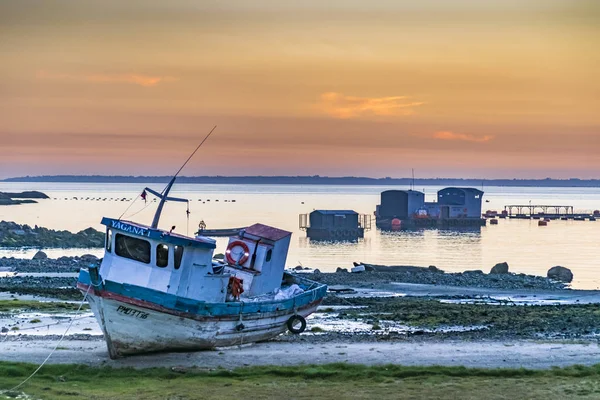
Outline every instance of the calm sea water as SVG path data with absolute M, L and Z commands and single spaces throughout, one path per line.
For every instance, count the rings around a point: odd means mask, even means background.
M 239 227 L 258 222 L 278 227 L 293 232 L 287 266 L 303 265 L 333 272 L 338 267 L 351 267 L 354 260 L 374 264 L 436 266 L 447 271 L 457 272 L 472 269 L 481 269 L 487 272 L 497 262 L 507 261 L 512 272 L 545 275 L 550 266 L 561 265 L 571 268 L 574 273 L 573 288 L 600 288 L 600 260 L 598 256 L 599 221 L 552 221 L 545 227 L 538 227 L 535 220 L 501 220 L 497 226 L 487 226 L 475 231 L 426 230 L 388 233 L 373 229 L 365 234 L 365 239 L 355 243 L 312 243 L 298 227 L 298 215 L 317 209 L 353 209 L 360 213 L 373 214 L 381 191 L 395 188 L 403 190 L 407 187 L 375 186 L 253 185 L 219 185 L 184 184 L 175 186 L 171 195 L 190 199 L 191 214 L 188 226 L 185 203 L 167 203 L 160 225 L 167 230 L 174 224 L 176 232 L 194 234 L 200 220 L 204 220 L 208 229 Z M 154 202 L 145 203 L 138 197 L 145 185 L 139 184 L 0 183 L 0 191 L 40 190 L 52 197 L 37 204 L 0 207 L 0 219 L 57 229 L 76 231 L 90 227 L 103 230 L 100 220 L 103 216 L 118 217 L 125 211 L 123 218 L 149 224 L 156 207 Z M 484 209 L 502 210 L 506 204 L 545 204 L 572 205 L 576 211 L 587 212 L 600 208 L 600 188 L 544 188 L 484 187 Z M 102 256 L 102 250 L 55 249 L 46 251 L 51 257 L 91 253 Z M 31 257 L 36 249 L 0 249 L 0 256 Z M 433 201 L 440 187 L 429 186 L 414 188 L 425 192 L 427 201 Z M 218 238 L 216 252 L 224 252 L 228 238 Z M 126 212 L 132 201 L 119 201 L 123 198 L 136 200 Z M 163 186 L 155 184 L 150 186 L 160 191 Z

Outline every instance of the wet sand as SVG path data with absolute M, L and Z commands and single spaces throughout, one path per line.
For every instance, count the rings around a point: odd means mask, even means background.
M 437 365 L 494 368 L 522 368 L 543 369 L 555 366 L 592 365 L 600 362 L 599 340 L 592 335 L 585 338 L 551 339 L 489 338 L 478 340 L 451 337 L 395 336 L 392 340 L 371 335 L 340 334 L 335 326 L 332 334 L 306 333 L 300 336 L 284 335 L 272 341 L 211 351 L 141 355 L 110 361 L 100 330 L 88 310 L 80 314 L 82 326 L 75 324 L 69 334 L 49 360 L 51 364 L 77 363 L 95 366 L 104 365 L 139 368 L 176 366 L 210 368 L 234 368 L 243 366 L 321 364 L 344 362 L 371 365 L 392 363 L 413 366 Z M 385 297 L 408 296 L 430 298 L 452 302 L 500 302 L 509 301 L 516 304 L 579 304 L 600 303 L 600 291 L 567 290 L 499 289 L 404 283 L 382 283 L 374 287 L 344 287 L 355 292 L 347 294 L 331 294 L 336 297 L 351 299 L 355 297 Z M 37 315 L 20 315 L 22 331 L 0 334 L 0 361 L 41 363 L 56 345 L 66 326 L 62 324 L 48 328 L 43 327 L 48 322 L 40 316 L 39 329 L 27 321 Z M 309 328 L 324 322 L 310 319 Z M 352 325 L 352 321 L 339 319 L 341 325 Z M 317 318 L 326 318 L 328 314 L 322 314 Z M 337 306 L 321 306 L 330 309 Z M 31 329 L 30 337 L 26 328 Z
M 526 289 L 506 289 L 451 286 L 395 282 L 379 284 L 374 288 L 359 288 L 341 285 L 330 286 L 329 289 L 335 289 L 352 288 L 356 293 L 346 294 L 340 293 L 336 296 L 343 297 L 368 296 L 385 296 L 395 295 L 438 298 L 464 298 L 465 301 L 470 299 L 481 300 L 481 299 L 514 302 L 514 303 L 541 304 L 600 304 L 600 290 L 572 290 L 568 289 L 558 290 Z
M 49 363 L 58 364 L 74 363 L 95 366 L 130 367 L 138 368 L 167 367 L 235 368 L 245 366 L 321 364 L 344 362 L 369 365 L 396 364 L 411 366 L 429 366 L 433 365 L 493 368 L 515 368 L 546 369 L 555 366 L 563 367 L 576 364 L 589 365 L 597 364 L 600 359 L 600 348 L 597 342 L 539 342 L 526 340 L 514 341 L 484 341 L 480 342 L 460 341 L 421 342 L 415 341 L 388 343 L 312 343 L 308 340 L 296 343 L 269 342 L 210 351 L 183 353 L 169 353 L 134 356 L 116 360 L 109 359 L 104 342 L 100 340 L 67 340 L 62 342 Z M 58 342 L 54 340 L 38 340 L 22 342 L 8 341 L 0 344 L 0 361 L 41 363 Z

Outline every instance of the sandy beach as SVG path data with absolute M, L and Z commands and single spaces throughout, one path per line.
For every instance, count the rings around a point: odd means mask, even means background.
M 313 343 L 308 336 L 303 342 L 292 343 L 280 342 L 271 342 L 200 352 L 151 354 L 110 360 L 103 340 L 65 340 L 49 361 L 54 364 L 83 364 L 93 366 L 132 367 L 137 368 L 168 367 L 237 368 L 243 366 L 326 364 L 337 362 L 371 365 L 398 364 L 409 366 L 463 366 L 489 368 L 513 368 L 546 369 L 555 366 L 563 367 L 577 364 L 586 365 L 597 364 L 600 357 L 600 346 L 594 341 L 573 343 L 561 341 L 538 342 L 529 340 L 489 341 L 476 342 L 455 340 L 435 342 L 410 340 L 405 342 L 384 343 L 353 343 L 341 342 Z M 57 344 L 56 340 L 8 341 L 0 344 L 0 361 L 41 363 Z
M 54 364 L 75 363 L 93 366 L 108 365 L 115 367 L 147 368 L 151 367 L 196 366 L 206 368 L 233 368 L 242 366 L 324 364 L 339 362 L 372 365 L 392 363 L 413 366 L 429 366 L 433 365 L 496 368 L 519 368 L 546 369 L 554 366 L 593 365 L 600 359 L 600 349 L 596 336 L 574 333 L 562 337 L 550 336 L 521 337 L 503 334 L 477 336 L 461 334 L 429 334 L 419 331 L 408 331 L 404 334 L 393 332 L 346 331 L 343 327 L 366 324 L 321 312 L 309 321 L 309 329 L 301 335 L 285 334 L 271 341 L 200 352 L 151 354 L 110 360 L 100 331 L 84 333 L 75 325 L 53 354 L 49 362 Z M 485 302 L 495 304 L 509 300 L 514 304 L 523 304 L 561 307 L 600 303 L 600 291 L 565 290 L 495 289 L 391 282 L 375 287 L 344 287 L 353 293 L 330 295 L 339 302 L 353 302 L 357 299 L 375 299 L 378 304 L 396 300 L 441 299 L 461 303 Z M 57 325 L 46 335 L 36 332 L 32 335 L 11 331 L 0 337 L 0 361 L 41 363 L 57 344 L 63 329 Z M 95 326 L 93 318 L 87 311 L 89 321 L 81 326 Z M 324 331 L 310 332 L 311 326 L 324 326 Z M 327 311 L 336 306 L 323 305 L 321 309 Z M 332 319 L 336 323 L 328 325 Z

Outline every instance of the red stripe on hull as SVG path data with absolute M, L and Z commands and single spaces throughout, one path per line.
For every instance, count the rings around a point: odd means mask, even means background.
M 177 311 L 149 302 L 121 295 L 103 290 L 97 290 L 93 287 L 90 291 L 97 296 L 144 308 L 184 318 L 193 319 L 199 321 L 204 321 L 217 320 L 222 321 L 239 319 L 240 315 L 236 314 L 230 317 L 226 316 L 213 317 L 199 316 L 200 315 L 185 312 Z M 319 305 L 323 299 L 322 298 L 308 304 L 298 309 L 301 310 Z M 78 282 L 76 287 L 84 293 L 86 293 L 89 286 Z M 290 309 L 291 310 L 281 310 L 276 314 L 287 314 L 294 311 Z M 259 313 L 251 313 L 257 315 L 257 318 L 265 318 Z M 242 314 L 247 319 L 249 314 Z

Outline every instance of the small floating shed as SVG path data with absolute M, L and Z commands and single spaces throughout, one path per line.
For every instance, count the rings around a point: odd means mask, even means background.
M 354 241 L 364 237 L 365 230 L 369 230 L 371 220 L 370 215 L 362 215 L 353 210 L 315 210 L 308 214 L 300 214 L 299 220 L 299 228 L 307 231 L 307 237 L 314 240 L 333 241 Z

